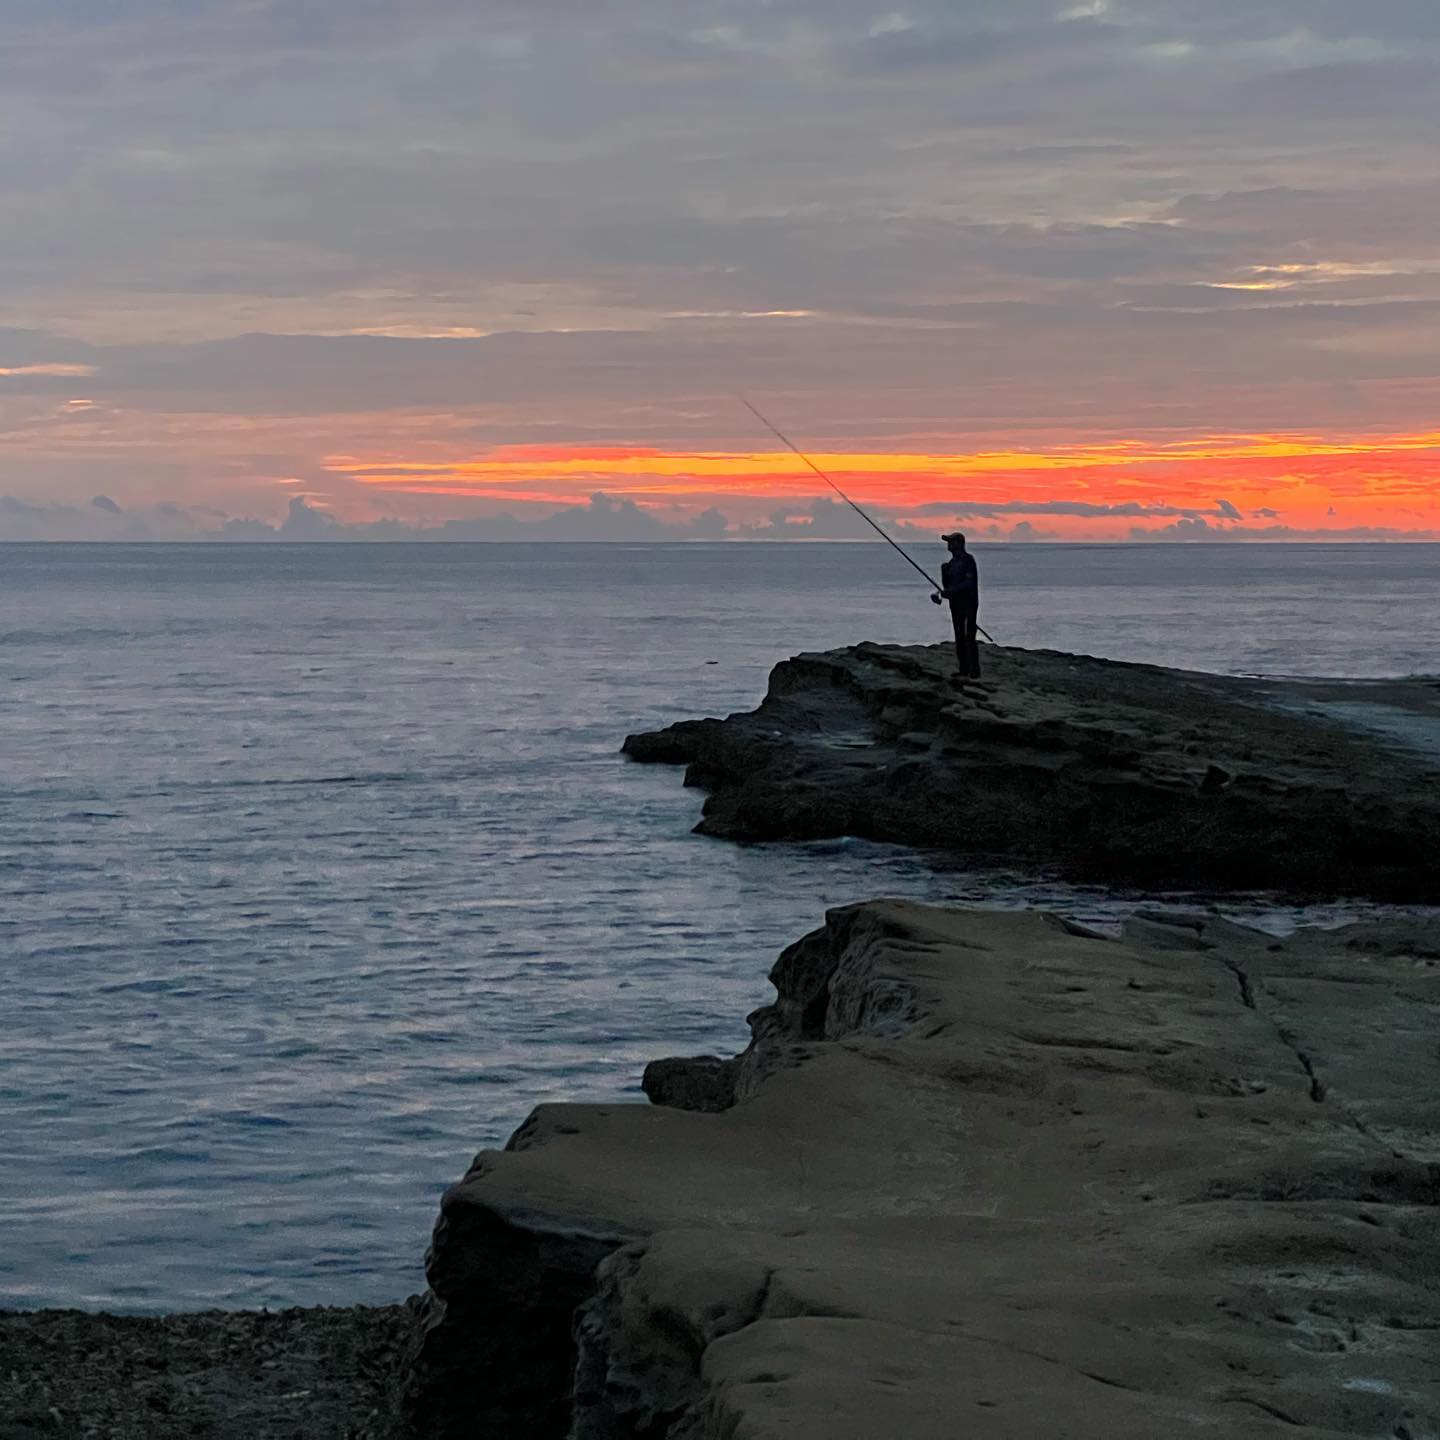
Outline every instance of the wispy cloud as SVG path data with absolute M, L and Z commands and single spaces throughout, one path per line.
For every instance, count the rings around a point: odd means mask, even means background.
M 87 377 L 95 374 L 95 367 L 85 364 L 50 362 L 4 366 L 0 366 L 0 378 L 59 377 L 63 378 L 78 377 Z

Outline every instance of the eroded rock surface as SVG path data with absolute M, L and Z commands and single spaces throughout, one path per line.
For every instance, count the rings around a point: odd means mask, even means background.
M 679 724 L 625 741 L 635 760 L 688 765 L 687 783 L 709 790 L 699 830 L 740 841 L 855 836 L 939 849 L 965 856 L 1053 864 L 1081 877 L 1142 885 L 1286 890 L 1307 895 L 1350 894 L 1429 902 L 1440 900 L 1440 684 L 1431 681 L 1355 682 L 1274 681 L 1205 675 L 1053 653 L 986 648 L 986 680 L 954 684 L 950 647 L 864 646 L 801 656 L 775 667 L 765 701 L 752 713 Z
M 752 1016 L 753 1044 L 728 1068 L 724 1111 L 633 1105 L 541 1107 L 502 1153 L 485 1153 L 446 1198 L 429 1260 L 429 1326 L 408 1382 L 411 1424 L 424 1436 L 573 1437 L 577 1440 L 907 1440 L 1302 1436 L 1411 1440 L 1440 1433 L 1440 1050 L 1440 937 L 1419 923 L 1301 933 L 1285 942 L 1206 916 L 1135 919 L 1119 941 L 1037 914 L 998 914 L 879 902 L 837 911 L 776 963 L 777 1002 Z M 693 1093 L 713 1106 L 716 1062 L 705 1059 Z M 683 1097 L 682 1062 L 669 1063 L 668 1094 Z

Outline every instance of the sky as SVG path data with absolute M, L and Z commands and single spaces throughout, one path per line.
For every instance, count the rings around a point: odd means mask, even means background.
M 0 539 L 852 537 L 860 523 L 739 401 L 744 394 L 899 535 L 924 538 L 959 525 L 981 540 L 1440 539 L 1440 3 L 1410 0 L 790 0 L 0 0 Z

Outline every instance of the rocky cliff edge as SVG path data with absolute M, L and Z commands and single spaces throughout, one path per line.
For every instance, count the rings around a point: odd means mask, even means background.
M 880 901 L 837 911 L 775 965 L 776 1002 L 752 1016 L 753 1044 L 736 1061 L 667 1062 L 646 1077 L 658 1105 L 545 1106 L 446 1195 L 429 1260 L 426 1330 L 408 1377 L 408 1420 L 416 1434 L 603 1440 L 956 1440 L 1325 1437 L 1414 1440 L 1440 1432 L 1440 1129 L 1439 946 L 1418 924 L 1300 933 L 1284 943 L 1206 915 L 1131 920 L 1118 941 L 1042 915 L 947 911 Z

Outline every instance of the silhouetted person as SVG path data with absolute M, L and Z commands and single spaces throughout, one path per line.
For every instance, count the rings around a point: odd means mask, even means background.
M 980 669 L 978 638 L 979 581 L 976 560 L 967 552 L 965 535 L 957 532 L 941 537 L 948 546 L 951 557 L 941 568 L 942 591 L 932 597 L 938 604 L 942 598 L 949 601 L 954 629 L 957 660 L 960 676 L 979 679 Z

